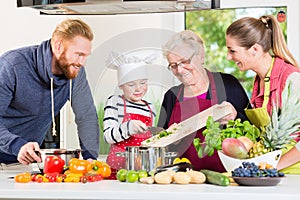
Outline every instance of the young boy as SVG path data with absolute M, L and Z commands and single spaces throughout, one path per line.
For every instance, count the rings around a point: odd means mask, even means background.
M 105 111 L 103 123 L 104 123 L 104 138 L 107 143 L 112 145 L 106 161 L 112 168 L 112 174 L 111 179 L 115 179 L 115 174 L 117 169 L 125 168 L 126 157 L 116 156 L 116 152 L 124 152 L 127 146 L 140 146 L 141 142 L 151 137 L 152 136 L 150 132 L 146 131 L 149 126 L 153 126 L 154 124 L 156 113 L 155 107 L 149 102 L 143 99 L 148 89 L 148 82 L 147 69 L 148 63 L 135 57 L 131 57 L 123 55 L 114 55 L 112 60 L 108 63 L 108 67 L 116 69 L 118 76 L 118 86 L 124 93 L 120 95 L 113 95 L 108 98 L 104 110 Z

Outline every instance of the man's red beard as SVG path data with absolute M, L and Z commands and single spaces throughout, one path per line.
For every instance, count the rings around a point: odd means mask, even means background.
M 78 64 L 72 63 L 68 63 L 65 56 L 65 52 L 64 54 L 63 52 L 59 59 L 56 60 L 55 64 L 58 69 L 67 77 L 65 78 L 72 79 L 73 79 L 77 77 L 78 73 L 78 71 L 76 70 L 72 70 L 73 66 L 78 67 L 82 67 Z

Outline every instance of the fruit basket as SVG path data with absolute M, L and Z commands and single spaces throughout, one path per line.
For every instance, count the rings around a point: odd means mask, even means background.
M 228 172 L 241 165 L 243 161 L 253 162 L 257 164 L 261 162 L 267 163 L 276 168 L 282 153 L 282 149 L 284 149 L 295 144 L 295 140 L 299 135 L 300 112 L 295 112 L 295 110 L 300 110 L 300 91 L 295 92 L 291 90 L 291 83 L 285 85 L 281 98 L 281 106 L 277 105 L 273 105 L 269 123 L 263 127 L 257 127 L 247 120 L 241 121 L 241 119 L 229 120 L 226 126 L 221 126 L 220 122 L 214 121 L 209 116 L 206 123 L 206 128 L 202 133 L 204 137 L 204 141 L 197 138 L 194 139 L 194 145 L 199 157 L 210 156 L 217 150 L 221 161 Z
M 220 150 L 219 149 L 218 154 L 220 159 L 223 165 L 227 172 L 231 172 L 232 171 L 236 168 L 242 165 L 243 162 L 253 162 L 258 165 L 260 163 L 264 162 L 269 164 L 276 168 L 279 160 L 282 154 L 282 150 L 278 150 L 267 153 L 257 157 L 246 159 L 239 159 L 231 157 L 226 155 Z

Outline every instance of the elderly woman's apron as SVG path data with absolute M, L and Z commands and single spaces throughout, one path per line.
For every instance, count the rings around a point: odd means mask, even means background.
M 209 77 L 211 88 L 211 99 L 204 99 L 196 97 L 192 97 L 180 102 L 178 100 L 182 91 L 182 88 L 178 93 L 176 102 L 173 109 L 171 117 L 170 116 L 169 126 L 174 123 L 178 123 L 218 103 L 217 93 L 216 88 L 215 82 L 211 72 L 207 71 Z M 193 144 L 193 138 L 200 138 L 201 142 L 205 141 L 204 140 L 204 136 L 202 135 L 202 131 L 206 128 L 202 128 L 195 133 L 197 134 L 191 134 L 192 137 L 187 136 L 181 140 L 177 146 L 179 148 L 188 148 L 180 157 L 185 157 L 189 159 L 194 167 L 195 170 L 206 169 L 222 172 L 226 171 L 222 164 L 216 151 L 214 153 L 212 156 L 206 156 L 200 159 L 195 148 Z M 178 149 L 176 150 L 179 152 L 182 150 Z
M 117 143 L 111 145 L 109 154 L 106 161 L 108 165 L 112 168 L 112 176 L 108 178 L 111 179 L 116 179 L 115 174 L 119 169 L 127 167 L 126 166 L 126 158 L 122 156 L 117 156 L 116 153 L 119 152 L 125 152 L 127 146 L 140 146 L 141 142 L 151 137 L 152 136 L 150 132 L 151 131 L 145 131 L 147 132 L 132 135 L 127 139 L 121 142 Z M 147 106 L 150 112 L 150 116 L 146 116 L 139 114 L 131 113 L 127 113 L 126 106 L 126 102 L 123 96 L 124 108 L 124 117 L 122 121 L 122 123 L 124 123 L 130 120 L 138 120 L 142 122 L 147 126 L 152 126 L 153 117 L 152 116 L 152 111 L 149 105 L 146 101 L 143 101 Z

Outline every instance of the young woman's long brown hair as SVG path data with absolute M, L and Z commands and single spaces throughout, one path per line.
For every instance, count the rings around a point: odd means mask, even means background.
M 296 67 L 300 67 L 294 58 L 291 53 L 288 49 L 281 29 L 275 17 L 271 15 L 267 15 L 265 16 L 261 16 L 259 19 L 251 17 L 245 17 L 238 20 L 232 23 L 227 29 L 226 34 L 238 40 L 240 46 L 247 48 L 247 49 L 251 47 L 256 43 L 263 47 L 264 52 L 269 52 L 291 64 Z

